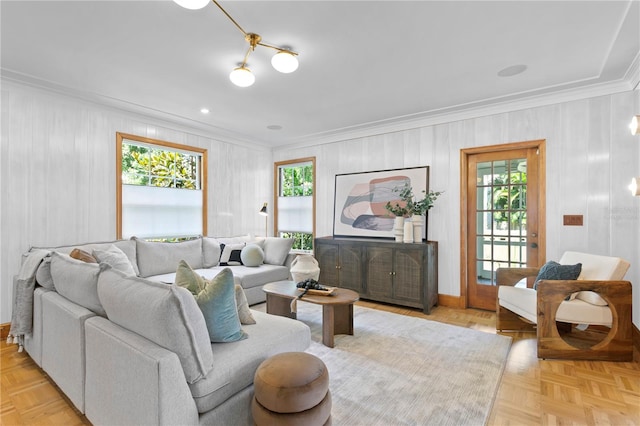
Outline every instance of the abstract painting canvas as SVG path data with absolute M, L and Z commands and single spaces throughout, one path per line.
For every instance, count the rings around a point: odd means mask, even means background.
M 422 196 L 422 191 L 428 191 L 429 166 L 420 167 L 344 174 L 335 175 L 334 222 L 334 236 L 373 237 L 392 238 L 394 216 L 386 210 L 385 206 L 389 201 L 393 204 L 399 201 L 399 191 L 407 182 L 413 189 L 413 193 L 418 197 Z

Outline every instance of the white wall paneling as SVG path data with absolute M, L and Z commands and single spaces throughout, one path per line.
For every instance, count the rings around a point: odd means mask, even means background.
M 579 250 L 624 257 L 633 263 L 627 277 L 634 285 L 634 323 L 640 328 L 640 197 L 632 197 L 626 188 L 632 177 L 640 175 L 640 137 L 630 135 L 627 126 L 631 116 L 640 113 L 640 90 L 474 118 L 347 140 L 276 149 L 272 152 L 261 146 L 252 147 L 224 142 L 190 129 L 3 80 L 0 176 L 3 191 L 0 195 L 0 322 L 10 322 L 11 277 L 18 272 L 21 254 L 31 246 L 47 246 L 113 239 L 115 235 L 115 132 L 120 131 L 209 149 L 209 235 L 264 234 L 264 218 L 256 213 L 265 200 L 273 207 L 273 162 L 315 156 L 317 171 L 317 234 L 332 235 L 334 179 L 335 174 L 429 165 L 431 189 L 445 191 L 429 214 L 429 238 L 439 242 L 439 293 L 457 296 L 460 288 L 459 225 L 460 149 L 472 147 L 539 139 L 547 140 L 547 259 L 557 259 L 565 250 Z M 584 214 L 584 227 L 562 226 L 562 214 Z M 269 218 L 269 230 L 273 232 L 272 214 Z
M 257 214 L 262 202 L 271 199 L 272 156 L 268 149 L 258 146 L 254 148 L 222 142 L 185 129 L 176 129 L 173 125 L 54 93 L 2 80 L 2 137 L 0 155 L 0 180 L 3 184 L 0 200 L 0 323 L 10 322 L 12 278 L 19 270 L 21 254 L 33 246 L 52 246 L 115 239 L 115 145 L 117 131 L 209 149 L 208 235 L 221 236 L 264 233 L 264 218 Z
M 626 188 L 632 177 L 640 175 L 640 136 L 631 136 L 627 126 L 632 115 L 640 113 L 640 90 L 535 108 L 378 135 L 304 147 L 287 147 L 274 150 L 274 162 L 314 155 L 317 159 L 317 236 L 331 235 L 333 231 L 333 199 L 335 174 L 430 165 L 430 189 L 445 191 L 429 214 L 429 238 L 439 242 L 439 293 L 458 296 L 460 287 L 459 198 L 460 178 L 459 151 L 465 148 L 540 139 L 546 139 L 547 161 L 546 167 L 547 197 L 547 259 L 556 261 L 566 249 L 623 257 L 633 264 L 626 277 L 634 286 L 633 316 L 635 325 L 640 328 L 640 197 L 632 197 Z M 563 214 L 584 214 L 584 227 L 562 226 Z

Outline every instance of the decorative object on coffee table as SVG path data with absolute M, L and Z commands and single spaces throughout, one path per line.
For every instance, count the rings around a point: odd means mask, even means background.
M 262 362 L 256 371 L 254 378 L 254 395 L 251 408 L 254 421 L 258 426 L 269 425 L 284 425 L 319 426 L 330 424 L 331 408 L 331 395 L 329 389 L 329 374 L 326 366 L 321 359 L 311 354 L 303 352 L 285 352 L 273 356 Z
M 310 278 L 317 281 L 319 277 L 320 271 L 317 260 L 312 255 L 304 254 L 300 254 L 292 262 L 290 270 L 293 281 L 297 283 Z

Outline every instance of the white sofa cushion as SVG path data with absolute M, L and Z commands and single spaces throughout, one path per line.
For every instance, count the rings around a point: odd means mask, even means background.
M 136 333 L 177 354 L 188 383 L 194 383 L 206 376 L 213 368 L 213 358 L 207 329 L 203 315 L 192 294 L 187 290 L 174 285 L 163 284 L 136 277 L 127 276 L 103 263 L 98 280 L 98 294 L 110 321 Z
M 90 253 L 94 250 L 105 250 L 114 245 L 123 251 L 131 263 L 136 275 L 139 274 L 137 263 L 136 244 L 135 240 L 117 240 L 117 241 L 93 243 L 81 244 L 48 248 L 46 248 L 60 253 L 69 254 L 76 248 L 84 251 Z M 36 272 L 36 281 L 43 287 L 53 290 L 55 289 L 51 276 L 50 263 L 50 256 L 45 258 Z M 32 247 L 33 250 L 39 247 Z
M 291 238 L 268 237 L 264 238 L 257 238 L 256 243 L 263 249 L 264 255 L 264 263 L 274 265 L 284 265 L 288 255 L 291 250 L 294 240 Z
M 106 316 L 105 310 L 99 299 L 97 289 L 98 278 L 100 270 L 100 265 L 93 263 L 88 263 L 78 260 L 72 258 L 66 254 L 53 252 L 51 258 L 51 276 L 57 292 L 67 299 L 102 316 Z
M 234 276 L 234 282 L 242 286 L 245 290 L 254 287 L 261 286 L 267 283 L 289 279 L 289 267 L 263 264 L 258 267 L 236 266 L 231 266 L 230 268 Z M 226 267 L 220 266 L 204 269 L 195 269 L 193 270 L 206 279 L 210 280 L 222 271 Z M 176 272 L 168 273 L 147 277 L 148 280 L 171 284 L 175 282 Z
M 250 337 L 247 339 L 229 343 L 217 343 L 211 344 L 214 362 L 214 367 L 205 379 L 190 385 L 191 392 L 195 400 L 198 411 L 204 413 L 216 407 L 238 392 L 252 384 L 255 372 L 260 363 L 269 357 L 278 353 L 293 351 L 304 351 L 310 344 L 310 330 L 306 324 L 289 318 L 276 316 L 252 310 L 257 323 L 243 327 Z
M 578 263 L 582 263 L 582 270 L 577 280 L 609 280 L 613 281 L 622 280 L 631 264 L 622 258 L 567 251 L 563 255 L 559 263 L 565 265 Z M 606 306 L 607 302 L 595 292 L 587 291 L 583 291 L 575 293 L 575 298 L 591 304 L 602 306 Z
M 203 248 L 201 238 L 194 239 L 188 241 L 171 243 L 169 242 L 150 242 L 134 237 L 136 243 L 137 259 L 140 276 L 144 277 L 175 272 L 180 260 L 184 260 L 194 268 L 202 268 L 203 264 Z
M 574 300 L 562 302 L 558 308 L 556 315 L 556 320 L 558 321 L 577 324 L 586 324 L 601 325 L 611 327 L 612 323 L 612 314 L 610 308 L 607 306 L 595 305 L 576 298 Z
M 99 262 L 103 262 L 109 264 L 115 269 L 120 271 L 128 275 L 137 275 L 130 261 L 124 252 L 115 245 L 111 245 L 107 250 L 93 250 L 92 254 Z
M 527 319 L 533 323 L 537 323 L 537 314 L 536 310 L 537 302 L 537 291 L 532 288 L 505 286 L 498 286 L 498 296 L 500 305 L 520 316 Z
M 582 263 L 582 270 L 577 280 L 622 280 L 630 266 L 630 263 L 623 259 L 616 257 L 605 256 L 589 254 L 577 252 L 567 251 L 562 256 L 559 263 L 565 265 Z
M 612 316 L 610 307 L 591 304 L 579 299 L 575 299 L 570 301 L 563 301 L 558 308 L 556 315 L 556 321 L 572 323 L 603 325 L 611 327 L 612 323 Z M 500 305 L 533 323 L 537 323 L 537 314 L 536 310 L 537 302 L 537 291 L 530 288 L 523 287 L 499 286 L 498 290 L 498 294 Z
M 208 268 L 213 267 L 218 265 L 221 254 L 221 250 L 220 243 L 217 239 L 209 237 L 203 237 L 202 241 L 203 259 L 203 267 Z

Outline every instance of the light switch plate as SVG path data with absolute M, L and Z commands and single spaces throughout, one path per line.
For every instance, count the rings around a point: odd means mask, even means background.
M 564 215 L 563 218 L 563 225 L 566 226 L 583 226 L 583 215 Z

